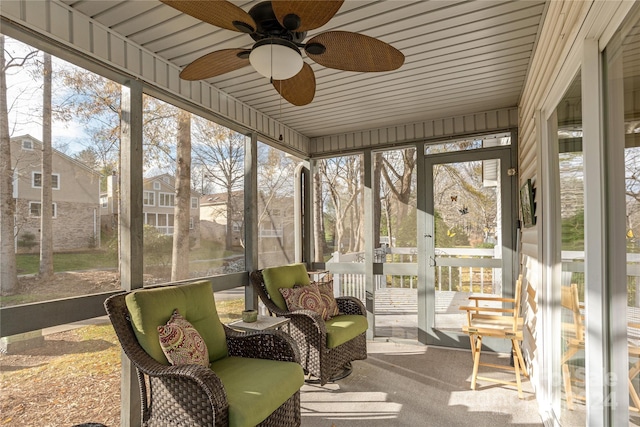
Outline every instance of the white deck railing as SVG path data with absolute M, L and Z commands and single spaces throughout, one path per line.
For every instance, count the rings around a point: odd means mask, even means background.
M 441 291 L 472 290 L 479 293 L 500 293 L 501 287 L 501 275 L 497 272 L 501 267 L 501 260 L 495 258 L 495 249 L 451 248 L 436 248 L 436 274 L 437 290 Z M 381 289 L 389 287 L 410 288 L 417 288 L 417 249 L 409 247 L 384 247 L 375 249 L 374 262 L 383 264 L 383 274 L 375 275 L 375 289 Z M 335 252 L 330 260 L 326 264 L 327 270 L 332 273 L 336 292 L 342 295 L 354 296 L 364 301 L 365 293 L 364 252 L 342 254 Z
M 502 261 L 495 254 L 494 249 L 454 248 L 436 248 L 436 291 L 455 291 L 494 294 L 502 294 L 500 269 Z M 375 275 L 375 290 L 390 287 L 417 288 L 417 248 L 400 248 L 390 247 L 376 249 L 373 262 L 384 264 L 382 269 L 383 273 Z M 333 277 L 335 291 L 337 295 L 354 296 L 365 302 L 366 293 L 364 263 L 364 252 L 342 254 L 335 252 L 330 260 L 326 262 L 326 267 Z M 584 251 L 562 251 L 562 270 L 568 274 L 563 275 L 563 281 L 584 282 Z M 627 253 L 627 268 L 628 286 L 634 286 L 635 306 L 640 307 L 640 254 Z

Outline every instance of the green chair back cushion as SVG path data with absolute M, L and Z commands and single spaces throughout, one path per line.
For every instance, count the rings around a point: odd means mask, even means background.
M 229 427 L 254 427 L 264 420 L 299 390 L 304 383 L 304 373 L 299 363 L 260 359 L 235 357 L 231 356 L 212 363 L 211 368 L 219 377 L 223 383 L 229 405 Z
M 325 322 L 327 334 L 327 347 L 332 348 L 336 347 L 352 339 L 366 331 L 368 327 L 368 324 L 366 316 L 360 315 L 339 315 L 330 319 Z
M 207 281 L 201 281 L 190 284 L 138 290 L 131 292 L 124 298 L 130 315 L 133 328 L 138 341 L 145 351 L 158 362 L 170 365 L 160 346 L 157 327 L 166 323 L 175 309 L 179 309 L 180 314 L 192 324 L 205 341 L 208 349 L 210 362 L 226 357 L 228 353 L 224 328 L 218 316 L 211 284 Z
M 264 282 L 267 292 L 275 304 L 282 310 L 287 310 L 287 306 L 285 301 L 278 288 L 293 288 L 295 284 L 302 285 L 308 285 L 310 281 L 305 265 L 301 263 L 289 265 L 265 268 L 262 272 Z

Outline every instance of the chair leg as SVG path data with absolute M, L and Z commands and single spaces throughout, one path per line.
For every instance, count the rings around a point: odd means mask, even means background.
M 562 374 L 565 393 L 567 405 L 567 408 L 572 411 L 574 409 L 573 402 L 573 395 L 572 390 L 571 379 L 568 365 L 566 363 L 562 363 Z
M 633 405 L 630 409 L 634 410 L 636 412 L 640 412 L 640 398 L 635 388 L 634 387 L 631 379 L 628 380 L 630 394 Z
M 515 349 L 516 353 L 516 359 L 519 360 L 520 364 L 520 368 L 521 374 L 528 378 L 529 378 L 529 375 L 526 369 L 525 363 L 524 362 L 524 358 L 518 341 L 515 341 L 516 347 Z
M 475 349 L 476 344 L 476 340 L 474 335 L 473 334 L 469 334 L 470 343 L 470 347 L 472 352 L 472 360 L 475 360 L 475 356 L 476 348 Z
M 520 371 L 523 367 L 523 364 L 521 360 L 522 356 L 520 352 L 519 346 L 516 340 L 512 338 L 512 348 L 515 353 L 514 366 L 519 400 L 524 398 L 522 390 Z
M 477 336 L 475 340 L 475 346 L 472 346 L 473 355 L 474 361 L 473 372 L 472 376 L 471 389 L 474 390 L 476 389 L 476 385 L 479 366 L 480 362 L 480 358 L 482 342 L 482 336 Z
M 634 406 L 629 408 L 635 411 L 640 412 L 640 397 L 638 396 L 638 392 L 633 385 L 633 379 L 640 374 L 640 361 L 637 361 L 632 367 L 629 372 L 629 376 L 628 380 L 630 396 Z

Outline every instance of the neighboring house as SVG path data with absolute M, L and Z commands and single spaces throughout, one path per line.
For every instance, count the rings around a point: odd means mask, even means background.
M 200 232 L 202 240 L 217 241 L 224 244 L 227 231 L 227 217 L 228 195 L 226 192 L 216 194 L 202 195 L 200 198 Z M 243 236 L 243 218 L 244 212 L 242 208 L 243 204 L 243 191 L 237 191 L 232 193 L 232 203 L 238 207 L 236 209 L 232 208 L 232 240 L 232 246 L 237 247 L 242 246 Z
M 175 178 L 168 174 L 163 174 L 143 179 L 143 204 L 144 224 L 154 226 L 161 234 L 172 235 L 174 231 L 175 187 Z M 114 173 L 107 179 L 107 191 L 100 195 L 101 207 L 101 226 L 106 230 L 112 230 L 116 228 L 118 211 L 117 200 L 118 176 Z M 190 236 L 196 239 L 196 246 L 200 242 L 200 225 L 199 192 L 192 191 L 190 202 Z
M 99 204 L 100 174 L 80 162 L 54 149 L 52 153 L 52 208 L 53 218 L 52 225 L 53 245 L 54 251 L 77 250 L 100 247 L 99 218 L 100 211 Z M 11 137 L 11 154 L 14 173 L 14 183 L 13 194 L 16 201 L 16 234 L 17 248 L 19 252 L 34 252 L 39 250 L 41 217 L 42 159 L 42 142 L 29 135 Z
M 263 202 L 259 202 L 258 207 L 259 222 L 258 227 L 261 252 L 280 249 L 284 245 L 289 244 L 293 245 L 293 238 L 294 234 L 293 223 L 294 214 L 293 209 L 293 197 L 276 197 L 269 202 L 272 208 L 265 210 Z M 226 234 L 228 197 L 226 192 L 201 196 L 200 201 L 201 235 L 203 239 L 217 241 L 224 243 Z M 232 246 L 241 246 L 243 239 L 244 227 L 243 191 L 234 191 L 232 195 L 232 202 L 235 206 L 231 208 L 233 217 L 232 224 Z

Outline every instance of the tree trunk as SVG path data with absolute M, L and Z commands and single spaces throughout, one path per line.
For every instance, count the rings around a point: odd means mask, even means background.
M 189 278 L 189 237 L 191 186 L 190 182 L 191 170 L 191 114 L 185 111 L 180 111 L 178 118 L 177 157 L 176 180 L 176 193 L 174 215 L 174 222 L 173 245 L 171 280 L 175 281 Z
M 318 160 L 314 178 L 314 198 L 313 213 L 314 235 L 314 250 L 315 254 L 314 259 L 315 262 L 324 262 L 324 255 L 325 237 L 323 231 L 323 212 L 322 189 L 322 178 L 321 169 L 324 163 L 324 160 Z
M 7 99 L 6 68 L 4 53 L 4 36 L 0 35 L 0 294 L 7 295 L 15 293 L 17 286 L 17 274 L 15 248 L 14 223 L 15 211 L 15 200 L 13 196 L 13 172 L 11 162 L 11 145 L 9 132 Z
M 226 225 L 225 246 L 226 250 L 230 251 L 233 247 L 233 222 L 235 214 L 233 199 L 233 189 L 231 186 L 227 186 L 227 192 L 226 215 Z
M 52 207 L 53 203 L 52 196 L 52 98 L 52 63 L 50 54 L 44 53 L 43 84 L 43 129 L 41 174 L 41 214 L 40 251 L 40 258 L 39 275 L 42 280 L 50 280 L 53 276 L 53 256 Z
M 373 201 L 374 205 L 373 218 L 374 242 L 373 246 L 376 248 L 380 246 L 381 224 L 381 200 L 382 196 L 381 191 L 381 177 L 383 166 L 383 160 L 382 153 L 376 153 L 374 157 L 374 161 L 372 185 Z

